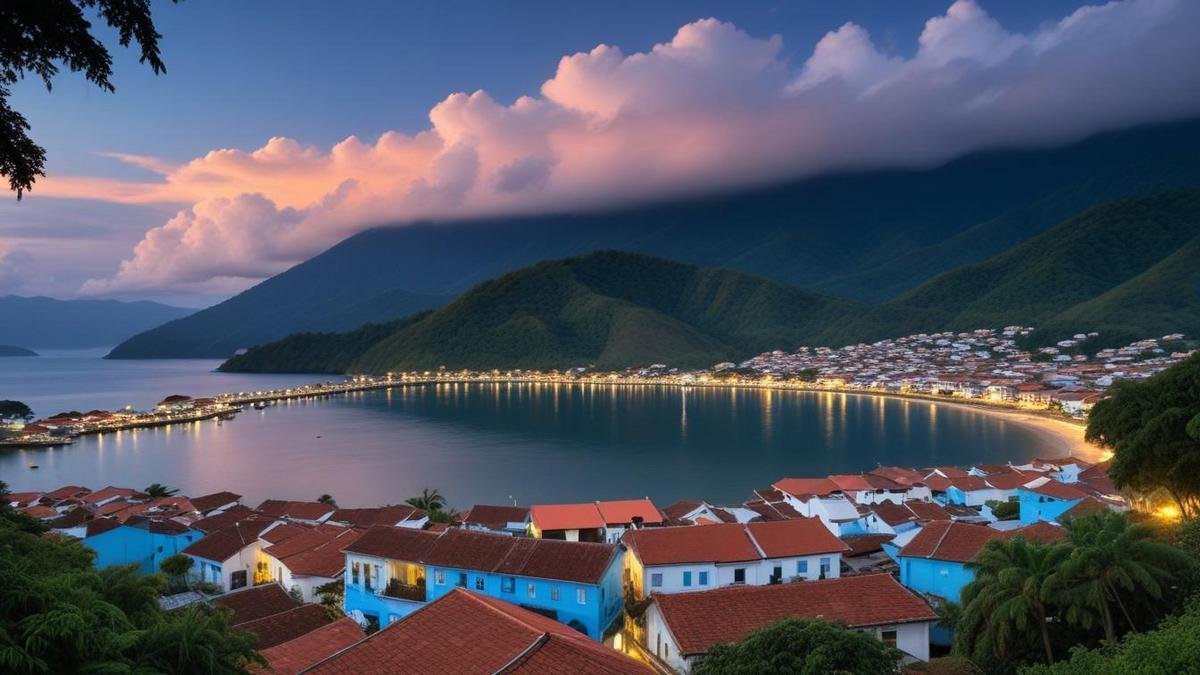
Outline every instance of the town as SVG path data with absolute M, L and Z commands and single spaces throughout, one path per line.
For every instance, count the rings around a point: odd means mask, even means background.
M 990 541 L 1056 542 L 1065 538 L 1064 522 L 1098 512 L 1127 512 L 1131 506 L 1107 477 L 1106 466 L 1064 456 L 1014 464 L 917 468 L 881 466 L 862 474 L 780 478 L 737 504 L 714 504 L 697 498 L 660 507 L 647 498 L 566 504 L 478 505 L 454 514 L 435 490 L 401 503 L 367 508 L 342 508 L 327 494 L 317 501 L 267 500 L 251 508 L 229 490 L 187 498 L 159 484 L 146 488 L 65 486 L 48 492 L 12 492 L 3 497 L 9 507 L 94 550 L 94 566 L 135 565 L 142 573 L 166 572 L 180 582 L 159 603 L 169 612 L 198 603 L 229 608 L 233 627 L 254 634 L 271 672 L 354 672 L 400 666 L 415 672 L 500 672 L 518 656 L 528 671 L 687 673 L 712 646 L 737 640 L 784 617 L 807 617 L 839 622 L 899 650 L 904 664 L 919 664 L 946 652 L 954 636 L 939 621 L 938 606 L 956 601 L 975 575 L 969 563 Z

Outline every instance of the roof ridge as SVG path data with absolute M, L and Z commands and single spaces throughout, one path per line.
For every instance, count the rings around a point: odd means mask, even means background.
M 928 559 L 932 559 L 932 556 L 936 554 L 940 548 L 941 545 L 950 532 L 955 521 L 937 521 L 940 522 L 947 522 L 945 529 L 940 537 L 929 553 L 924 557 Z

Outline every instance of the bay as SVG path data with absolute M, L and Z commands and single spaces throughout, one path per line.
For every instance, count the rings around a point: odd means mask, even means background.
M 922 401 L 842 393 L 589 385 L 504 384 L 447 384 L 366 392 L 320 400 L 284 402 L 261 411 L 248 409 L 232 421 L 211 421 L 85 437 L 63 448 L 0 451 L 0 477 L 15 490 L 50 489 L 66 484 L 142 486 L 159 481 L 193 494 L 228 489 L 243 495 L 251 506 L 263 498 L 312 499 L 326 492 L 348 507 L 398 502 L 428 487 L 438 488 L 460 510 L 477 503 L 541 503 L 649 496 L 662 506 L 680 498 L 737 503 L 781 477 L 864 471 L 879 465 L 925 466 L 996 463 L 1064 453 L 1052 440 L 1028 427 L 975 410 Z M 72 353 L 25 359 L 15 368 L 0 362 L 0 397 L 24 400 L 43 416 L 66 409 L 116 408 L 129 402 L 142 409 L 171 393 L 198 395 L 269 388 L 330 379 L 322 376 L 213 373 L 214 361 L 104 361 L 95 354 Z

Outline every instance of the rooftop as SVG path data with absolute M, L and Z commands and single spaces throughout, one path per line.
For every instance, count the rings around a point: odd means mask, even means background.
M 261 654 L 269 661 L 266 670 L 277 675 L 294 675 L 362 640 L 365 636 L 363 630 L 350 617 L 343 617 L 335 621 L 305 634 L 269 648 L 261 649 Z
M 730 523 L 713 524 L 700 527 L 669 527 L 635 530 L 625 533 L 623 541 L 645 566 L 709 562 L 724 563 L 847 551 L 845 544 L 831 534 L 819 519 L 798 518 L 794 519 L 744 524 Z
M 271 583 L 237 590 L 219 596 L 213 599 L 214 604 L 229 608 L 234 612 L 230 624 L 235 626 L 290 610 L 297 606 L 295 602 L 282 587 L 276 583 Z

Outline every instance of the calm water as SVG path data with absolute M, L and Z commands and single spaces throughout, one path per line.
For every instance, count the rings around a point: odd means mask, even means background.
M 454 385 L 372 392 L 318 401 L 298 401 L 240 414 L 238 419 L 86 437 L 65 448 L 0 452 L 0 477 L 16 489 L 44 489 L 66 484 L 143 486 L 158 481 L 195 493 L 231 488 L 252 502 L 267 497 L 310 499 L 327 492 L 348 506 L 398 502 L 428 486 L 439 488 L 456 507 L 515 499 L 522 503 L 649 496 L 662 505 L 683 497 L 737 502 L 783 475 L 819 475 L 870 469 L 878 464 L 918 465 L 1000 462 L 1060 452 L 1034 431 L 977 412 L 921 402 L 846 394 L 498 384 Z M 39 413 L 133 404 L 145 408 L 169 393 L 206 394 L 320 380 L 311 376 L 252 376 L 211 373 L 211 361 L 103 361 L 93 356 L 56 356 L 0 362 L 0 397 L 24 400 Z

